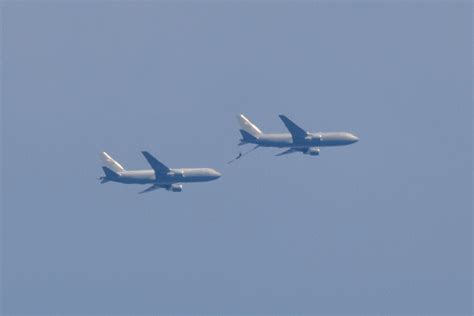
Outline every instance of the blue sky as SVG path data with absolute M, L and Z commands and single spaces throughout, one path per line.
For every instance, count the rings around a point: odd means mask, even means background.
M 2 3 L 2 308 L 4 314 L 245 314 L 471 314 L 472 305 L 472 61 L 471 4 L 467 2 L 294 2 L 81 2 L 77 3 L 10 1 Z M 244 113 L 266 132 L 286 131 L 276 115 L 285 114 L 310 131 L 350 131 L 361 139 L 353 146 L 323 149 L 318 158 L 298 154 L 275 158 L 276 150 L 261 149 L 232 165 L 225 164 L 239 152 L 236 114 Z M 138 196 L 141 187 L 116 184 L 100 185 L 96 179 L 101 175 L 99 153 L 105 149 L 128 169 L 148 167 L 139 151 L 148 150 L 171 167 L 213 167 L 223 173 L 223 178 L 210 183 L 186 185 L 182 194 L 160 191 Z

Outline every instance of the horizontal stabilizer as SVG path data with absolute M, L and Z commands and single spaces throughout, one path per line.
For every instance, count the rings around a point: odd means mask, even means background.
M 107 180 L 108 179 L 115 179 L 120 177 L 120 175 L 114 171 L 107 167 L 102 167 L 103 170 L 105 174 Z
M 142 151 L 142 153 L 152 168 L 154 169 L 155 173 L 159 174 L 160 173 L 166 173 L 170 172 L 170 170 L 167 166 L 162 163 L 147 151 Z
M 257 140 L 257 138 L 246 131 L 241 129 L 242 130 L 239 130 L 242 136 L 242 141 L 245 142 L 253 142 Z

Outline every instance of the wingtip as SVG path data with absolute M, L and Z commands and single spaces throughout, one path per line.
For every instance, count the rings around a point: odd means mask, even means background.
M 288 120 L 288 118 L 284 115 L 280 114 L 279 116 L 278 114 L 279 119 L 284 122 Z
M 142 154 L 148 161 L 150 157 L 153 157 L 153 155 L 152 155 L 147 151 L 141 151 Z

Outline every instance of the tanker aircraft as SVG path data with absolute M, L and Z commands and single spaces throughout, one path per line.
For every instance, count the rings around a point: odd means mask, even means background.
M 257 145 L 253 149 L 261 147 L 268 147 L 285 148 L 286 150 L 276 155 L 279 156 L 298 152 L 317 157 L 320 153 L 320 147 L 333 146 L 340 146 L 353 144 L 359 140 L 354 134 L 347 132 L 309 132 L 299 126 L 284 115 L 278 115 L 290 133 L 264 133 L 244 115 L 240 114 L 238 118 L 241 127 L 240 132 L 242 136 L 239 145 L 252 144 Z

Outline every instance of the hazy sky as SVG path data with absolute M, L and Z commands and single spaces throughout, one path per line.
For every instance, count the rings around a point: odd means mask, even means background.
M 4 314 L 328 314 L 470 314 L 472 293 L 472 63 L 471 2 L 390 1 L 386 2 L 254 2 L 88 1 L 65 4 L 58 1 L 3 1 L 2 8 L 2 308 Z M 285 114 L 310 131 L 350 131 L 361 139 L 352 146 L 323 149 L 319 158 L 297 154 L 273 158 L 279 150 L 261 149 L 232 165 L 225 164 L 239 152 L 237 114 L 243 112 L 264 131 L 285 132 L 277 114 Z M 100 185 L 96 179 L 101 175 L 99 152 L 105 149 L 128 169 L 149 167 L 139 151 L 148 150 L 171 167 L 213 167 L 223 173 L 223 178 L 209 183 L 185 185 L 183 193 L 158 192 L 136 195 L 144 187 L 111 183 Z

